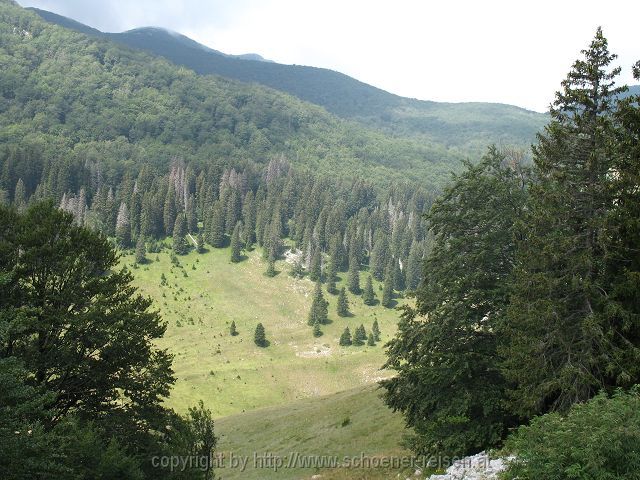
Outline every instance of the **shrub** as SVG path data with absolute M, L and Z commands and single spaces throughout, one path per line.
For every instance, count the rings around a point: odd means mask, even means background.
M 640 468 L 640 389 L 634 388 L 629 393 L 617 392 L 611 398 L 602 393 L 586 403 L 574 405 L 565 418 L 557 413 L 550 413 L 533 419 L 529 426 L 522 426 L 507 440 L 506 449 L 518 457 L 512 462 L 504 477 L 506 479 L 546 479 L 563 480 L 568 479 L 604 480 L 637 479 Z

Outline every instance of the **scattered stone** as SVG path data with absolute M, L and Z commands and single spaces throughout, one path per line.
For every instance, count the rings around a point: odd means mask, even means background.
M 445 474 L 439 475 L 431 475 L 428 480 L 498 480 L 498 474 L 506 469 L 508 462 L 515 457 L 500 458 L 490 459 L 486 452 L 481 452 L 475 455 L 467 457 L 457 461 L 447 469 Z

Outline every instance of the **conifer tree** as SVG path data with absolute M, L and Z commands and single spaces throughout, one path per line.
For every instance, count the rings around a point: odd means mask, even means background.
M 137 240 L 135 254 L 135 262 L 138 264 L 142 264 L 146 262 L 146 252 L 145 243 L 144 239 L 142 235 L 140 235 Z
M 320 324 L 324 324 L 328 323 L 328 303 L 325 299 L 322 292 L 322 286 L 320 282 L 316 282 L 311 308 L 308 317 L 308 324 L 313 326 L 316 321 Z
M 304 277 L 304 269 L 300 261 L 299 260 L 295 260 L 292 264 L 290 272 L 290 275 L 295 278 L 300 279 Z
M 373 337 L 376 342 L 380 341 L 380 332 L 378 323 L 377 319 L 373 321 L 372 329 Z
M 208 243 L 214 247 L 219 248 L 223 247 L 225 242 L 224 227 L 224 213 L 220 202 L 216 202 L 212 210 L 210 219 Z
M 198 232 L 197 236 L 196 237 L 197 246 L 196 248 L 198 253 L 201 254 L 205 252 L 204 238 L 202 232 Z
M 612 186 L 621 173 L 615 170 L 613 109 L 621 89 L 615 88 L 614 79 L 621 69 L 609 67 L 616 56 L 609 53 L 607 41 L 599 27 L 591 45 L 573 65 L 551 109 L 551 119 L 534 148 L 535 173 L 539 180 L 531 189 L 531 200 L 524 222 L 524 239 L 519 245 L 512 300 L 507 313 L 503 335 L 506 340 L 504 374 L 517 385 L 511 392 L 512 405 L 518 413 L 527 416 L 551 410 L 567 411 L 573 403 L 585 401 L 601 390 L 629 386 L 640 381 L 640 367 L 637 362 L 625 360 L 640 355 L 638 324 L 629 322 L 615 301 L 607 264 L 611 254 L 607 221 L 616 205 Z
M 375 338 L 373 333 L 371 332 L 370 332 L 367 339 L 367 345 L 370 346 L 375 346 Z
M 243 236 L 245 243 L 245 250 L 250 250 L 255 242 L 255 233 L 256 217 L 255 201 L 253 192 L 250 190 L 246 193 L 243 205 L 243 221 L 244 227 Z
M 371 306 L 375 305 L 376 301 L 375 293 L 374 293 L 371 274 L 367 278 L 363 295 L 363 300 L 366 305 Z
M 266 335 L 264 327 L 262 323 L 258 323 L 255 330 L 254 335 L 254 342 L 258 347 L 262 347 L 263 348 L 268 346 L 268 343 L 266 339 Z
M 241 253 L 242 247 L 240 239 L 241 222 L 237 222 L 235 226 L 231 238 L 231 262 L 236 263 L 241 260 Z
M 264 274 L 268 277 L 274 277 L 277 273 L 276 269 L 275 268 L 275 260 L 271 258 L 269 259 L 268 260 L 267 268 Z
M 237 336 L 238 334 L 237 328 L 234 320 L 231 324 L 230 327 L 230 335 L 233 336 Z
M 330 259 L 327 269 L 326 277 L 327 289 L 328 293 L 333 294 L 337 292 L 336 284 L 337 280 L 337 271 L 335 263 L 333 259 Z
M 346 317 L 350 315 L 349 308 L 348 297 L 347 299 L 346 288 L 342 287 L 339 294 L 337 301 L 337 312 L 338 316 L 342 317 Z
M 387 308 L 391 308 L 393 304 L 393 295 L 394 289 L 395 271 L 393 262 L 394 262 L 393 258 L 390 258 L 385 271 L 382 300 L 381 305 Z
M 163 211 L 164 232 L 167 237 L 173 235 L 173 228 L 174 228 L 177 215 L 177 211 L 175 203 L 175 194 L 173 186 L 171 183 L 168 187 L 165 199 Z
M 340 337 L 339 341 L 339 345 L 342 346 L 348 346 L 352 345 L 352 340 L 350 331 L 348 327 L 346 327 Z
M 411 291 L 415 291 L 419 286 L 422 276 L 422 262 L 421 257 L 422 253 L 418 242 L 414 240 L 411 245 L 406 270 L 406 288 Z
M 188 246 L 185 238 L 186 230 L 186 221 L 184 216 L 181 212 L 176 218 L 175 223 L 173 230 L 173 251 L 178 255 L 182 255 L 186 254 L 188 250 Z
M 22 178 L 19 178 L 16 184 L 14 192 L 14 197 L 13 201 L 16 208 L 21 212 L 26 208 L 27 203 L 25 186 Z
M 359 262 L 357 253 L 353 247 L 350 251 L 349 260 L 348 283 L 348 288 L 350 292 L 356 295 L 360 294 Z
M 321 329 L 320 324 L 318 320 L 316 320 L 313 325 L 313 336 L 317 338 L 323 335 L 323 333 Z
M 367 339 L 367 337 L 365 329 L 363 325 L 362 324 L 358 327 L 357 327 L 354 334 L 352 343 L 356 346 L 360 346 L 364 345 Z
M 125 203 L 121 202 L 116 221 L 116 226 L 115 230 L 118 243 L 121 248 L 126 248 L 130 247 L 131 241 L 131 232 L 128 209 Z
M 316 247 L 312 256 L 311 264 L 309 270 L 309 279 L 315 282 L 321 280 L 322 273 L 321 266 L 322 257 L 322 253 L 319 247 Z

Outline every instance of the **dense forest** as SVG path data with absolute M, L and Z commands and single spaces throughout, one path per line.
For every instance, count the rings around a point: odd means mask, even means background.
M 534 165 L 525 165 L 518 157 L 491 150 L 480 164 L 468 166 L 434 203 L 427 217 L 434 244 L 425 261 L 425 277 L 416 294 L 417 308 L 405 307 L 396 338 L 389 345 L 389 364 L 399 375 L 384 382 L 388 405 L 403 412 L 414 433 L 410 446 L 419 454 L 436 451 L 453 457 L 502 446 L 506 436 L 518 425 L 524 425 L 509 443 L 519 457 L 508 478 L 634 478 L 637 474 L 640 416 L 631 408 L 638 403 L 634 385 L 640 383 L 640 286 L 639 184 L 640 96 L 616 100 L 625 89 L 614 85 L 621 68 L 610 65 L 617 57 L 611 54 L 600 28 L 590 46 L 574 64 L 553 103 L 552 118 L 533 149 Z M 637 79 L 640 75 L 640 62 L 633 67 Z

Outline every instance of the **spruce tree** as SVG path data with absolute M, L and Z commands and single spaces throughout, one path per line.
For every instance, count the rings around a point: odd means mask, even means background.
M 316 282 L 311 308 L 308 317 L 308 324 L 312 326 L 317 322 L 320 324 L 324 324 L 328 323 L 328 302 L 324 298 L 322 291 L 322 286 L 320 282 Z
M 370 346 L 375 346 L 375 338 L 373 333 L 371 332 L 370 332 L 367 339 L 367 345 Z
M 359 262 L 357 253 L 353 247 L 350 251 L 349 260 L 348 283 L 348 288 L 350 292 L 356 295 L 360 294 Z
M 255 242 L 255 233 L 256 217 L 255 201 L 253 192 L 250 189 L 245 196 L 243 204 L 243 222 L 244 226 L 243 237 L 245 241 L 245 250 L 250 250 Z
M 198 232 L 196 239 L 197 245 L 196 250 L 197 248 L 197 253 L 201 254 L 205 252 L 204 238 L 202 232 Z
M 342 287 L 339 294 L 337 301 L 337 312 L 338 316 L 342 317 L 346 317 L 350 315 L 349 308 L 348 297 L 347 299 L 346 288 Z
M 337 279 L 337 270 L 335 262 L 333 259 L 330 259 L 328 265 L 326 274 L 326 278 L 327 292 L 334 295 L 337 291 L 336 285 Z
M 320 323 L 316 320 L 313 325 L 313 336 L 317 338 L 323 335 L 323 333 L 320 326 Z
M 146 263 L 146 251 L 144 238 L 141 234 L 138 238 L 136 245 L 135 258 L 135 263 L 140 264 Z
M 376 342 L 380 341 L 380 332 L 378 323 L 377 319 L 373 321 L 372 329 L 373 337 Z
M 223 247 L 225 243 L 224 226 L 224 212 L 220 203 L 221 202 L 216 202 L 211 212 L 209 228 L 209 236 L 208 243 L 214 247 L 219 248 Z
M 406 270 L 406 288 L 410 291 L 415 291 L 419 286 L 422 276 L 422 257 L 421 259 L 422 252 L 419 243 L 414 240 L 411 245 Z
M 363 300 L 366 305 L 371 306 L 375 305 L 376 301 L 375 293 L 374 293 L 372 281 L 372 277 L 369 275 L 367 278 L 363 295 Z
M 275 268 L 275 260 L 273 259 L 268 259 L 267 270 L 266 268 L 265 275 L 268 277 L 274 277 L 278 273 L 277 272 Z
M 531 199 L 523 225 L 523 239 L 519 245 L 512 300 L 504 324 L 504 373 L 516 386 L 510 393 L 513 409 L 524 417 L 552 410 L 566 411 L 573 403 L 585 401 L 601 390 L 629 386 L 640 381 L 640 364 L 629 358 L 638 358 L 640 330 L 620 309 L 611 281 L 608 261 L 612 252 L 610 242 L 612 236 L 607 224 L 617 205 L 613 186 L 622 173 L 615 170 L 615 129 L 613 111 L 620 89 L 615 88 L 614 79 L 621 69 L 608 66 L 616 57 L 608 52 L 607 41 L 599 28 L 588 50 L 583 50 L 583 57 L 574 63 L 551 109 L 551 119 L 534 148 L 534 166 L 538 181 L 531 189 Z
M 264 327 L 262 323 L 258 323 L 255 330 L 254 335 L 254 343 L 259 347 L 263 347 L 263 348 L 268 346 L 268 343 L 266 339 L 266 335 Z
M 357 327 L 354 334 L 352 343 L 356 346 L 360 346 L 364 345 L 367 339 L 367 337 L 365 329 L 363 325 L 362 324 L 358 327 Z
M 231 324 L 230 327 L 230 335 L 233 336 L 237 336 L 238 334 L 237 328 L 234 320 Z
M 241 222 L 237 222 L 233 230 L 231 238 L 231 262 L 235 263 L 240 262 L 241 258 L 241 253 L 242 247 L 240 239 Z
M 316 247 L 312 256 L 311 263 L 309 270 L 309 279 L 315 282 L 321 280 L 322 270 L 321 271 L 322 253 L 320 248 Z
M 173 231 L 177 215 L 175 201 L 175 194 L 173 185 L 170 184 L 168 187 L 164 203 L 163 214 L 164 232 L 167 237 L 173 235 Z
M 115 230 L 116 236 L 118 243 L 121 248 L 129 248 L 131 245 L 131 232 L 128 208 L 124 202 L 122 202 L 118 211 L 116 222 Z
M 382 299 L 381 303 L 383 307 L 390 308 L 393 306 L 393 298 L 395 278 L 394 259 L 390 258 L 385 271 Z
M 182 255 L 186 254 L 188 250 L 188 246 L 185 238 L 186 230 L 186 221 L 184 216 L 181 212 L 176 218 L 175 223 L 173 230 L 173 251 L 178 255 Z
M 304 277 L 304 269 L 300 261 L 296 260 L 292 263 L 290 271 L 290 275 L 294 278 L 300 279 Z
M 352 340 L 350 331 L 348 327 L 346 327 L 340 337 L 339 341 L 339 345 L 342 346 L 348 346 L 352 345 Z

